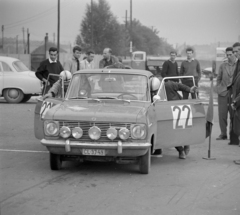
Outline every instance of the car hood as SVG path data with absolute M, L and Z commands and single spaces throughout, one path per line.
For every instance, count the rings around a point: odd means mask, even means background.
M 62 103 L 55 106 L 49 110 L 44 118 L 52 119 L 59 121 L 63 120 L 72 121 L 82 121 L 115 122 L 136 122 L 139 115 L 144 114 L 146 110 L 150 103 L 146 102 L 140 102 L 132 101 L 130 102 L 118 100 L 99 101 L 93 100 L 88 100 L 84 101 L 65 101 Z

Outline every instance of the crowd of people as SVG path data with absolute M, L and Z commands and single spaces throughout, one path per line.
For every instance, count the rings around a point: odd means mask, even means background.
M 221 133 L 217 139 L 218 140 L 227 140 L 228 113 L 230 117 L 230 127 L 229 136 L 230 140 L 229 145 L 240 145 L 240 43 L 238 42 L 233 44 L 233 47 L 226 48 L 226 52 L 227 60 L 221 64 L 218 72 L 216 88 L 218 95 L 218 102 L 219 124 Z M 169 96 L 168 100 L 189 99 L 189 92 L 194 100 L 198 94 L 196 89 L 201 78 L 201 68 L 198 60 L 194 58 L 194 50 L 191 48 L 187 48 L 186 51 L 187 59 L 182 62 L 179 70 L 176 60 L 177 53 L 174 51 L 170 51 L 170 59 L 163 63 L 161 75 L 164 79 L 166 77 L 189 76 L 193 76 L 193 79 L 183 79 L 181 84 L 178 79 L 168 79 L 166 86 L 167 95 Z M 93 62 L 95 53 L 92 51 L 88 51 L 82 61 L 79 60 L 83 50 L 78 46 L 73 47 L 73 57 L 62 64 L 57 60 L 58 50 L 53 47 L 49 49 L 49 59 L 44 60 L 40 65 L 36 72 L 36 76 L 42 81 L 46 92 L 45 98 L 50 97 L 54 97 L 58 90 L 61 84 L 57 77 L 50 77 L 48 83 L 47 79 L 49 74 L 61 74 L 66 80 L 71 78 L 72 74 L 79 70 L 90 69 L 94 69 L 94 62 Z M 106 47 L 103 51 L 103 58 L 99 63 L 99 68 L 125 68 L 120 59 L 112 55 L 112 50 Z M 176 148 L 179 153 L 179 159 L 185 159 L 189 151 L 189 146 L 180 146 Z M 155 155 L 161 155 L 161 150 L 157 150 Z M 182 98 L 177 92 L 178 90 L 182 91 Z M 235 163 L 240 165 L 240 160 L 235 161 Z M 69 74 L 61 73 L 63 71 L 68 71 Z M 55 87 L 52 86 L 56 82 Z

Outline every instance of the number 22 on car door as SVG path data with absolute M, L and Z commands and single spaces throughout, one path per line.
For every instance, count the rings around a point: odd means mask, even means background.
M 173 129 L 184 129 L 191 128 L 193 126 L 193 122 L 192 117 L 193 119 L 191 105 L 174 105 L 176 106 L 171 106 L 172 113 L 173 119 Z

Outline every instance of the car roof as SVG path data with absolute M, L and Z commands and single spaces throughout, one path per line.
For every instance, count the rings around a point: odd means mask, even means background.
M 4 56 L 0 56 L 0 60 L 2 60 L 6 62 L 10 62 L 19 61 L 19 59 L 11 57 Z
M 132 74 L 145 75 L 149 77 L 153 75 L 150 71 L 143 70 L 127 69 L 115 69 L 109 68 L 105 69 L 106 68 L 102 69 L 93 69 L 81 70 L 74 73 L 74 74 L 83 73 L 106 73 L 110 74 L 108 73 L 115 74 Z

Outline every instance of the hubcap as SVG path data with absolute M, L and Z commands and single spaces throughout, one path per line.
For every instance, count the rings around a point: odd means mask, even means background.
M 9 97 L 13 99 L 16 99 L 19 95 L 19 94 L 18 90 L 12 89 L 8 92 Z

